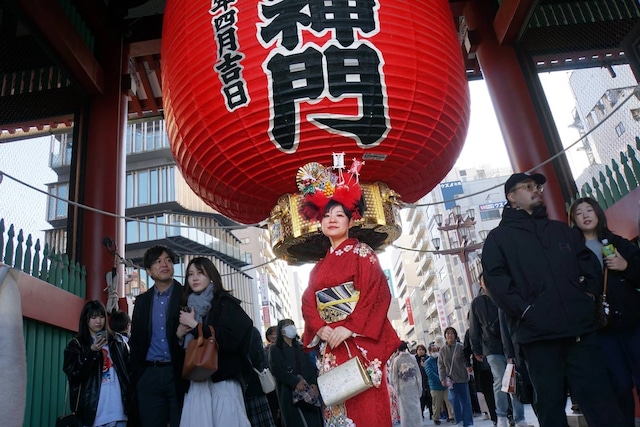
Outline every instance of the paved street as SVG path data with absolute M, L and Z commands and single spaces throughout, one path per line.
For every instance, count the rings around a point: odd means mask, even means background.
M 525 405 L 525 414 L 527 422 L 531 425 L 535 427 L 540 427 L 537 418 L 536 418 L 531 405 Z M 484 420 L 479 416 L 474 418 L 474 426 L 479 427 L 493 427 L 493 423 L 490 419 Z M 426 418 L 422 426 L 433 426 L 435 425 L 433 421 Z M 444 421 L 443 421 L 440 426 L 443 427 L 450 427 L 455 425 Z M 428 417 L 428 411 L 427 414 Z

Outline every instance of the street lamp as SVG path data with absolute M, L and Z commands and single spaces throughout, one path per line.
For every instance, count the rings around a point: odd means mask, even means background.
M 464 216 L 461 212 L 461 207 L 456 205 L 450 210 L 446 220 L 441 213 L 433 215 L 441 235 L 447 243 L 442 246 L 443 240 L 437 237 L 432 239 L 432 243 L 436 250 L 432 252 L 442 255 L 455 255 L 459 257 L 463 265 L 469 290 L 469 298 L 473 299 L 473 293 L 471 273 L 469 267 L 469 254 L 482 248 L 485 239 L 487 234 L 486 230 L 482 230 L 478 233 L 481 241 L 477 243 L 473 237 L 475 226 L 475 210 L 471 208 L 466 210 Z

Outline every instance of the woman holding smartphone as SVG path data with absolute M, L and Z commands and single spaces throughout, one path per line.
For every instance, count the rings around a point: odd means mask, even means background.
M 126 411 L 129 380 L 126 365 L 129 356 L 127 348 L 120 334 L 111 332 L 106 321 L 106 308 L 100 300 L 94 300 L 86 303 L 81 312 L 79 323 L 78 335 L 70 341 L 64 351 L 64 359 L 63 370 L 69 379 L 71 410 L 76 412 L 82 426 L 101 426 L 108 425 L 118 427 L 125 427 L 127 423 Z

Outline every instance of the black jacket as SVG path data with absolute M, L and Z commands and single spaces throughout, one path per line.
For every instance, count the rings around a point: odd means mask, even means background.
M 608 270 L 607 301 L 609 302 L 611 315 L 609 324 L 605 331 L 610 331 L 623 329 L 640 325 L 640 248 L 636 245 L 620 236 L 610 233 L 606 233 L 605 237 L 618 251 L 628 264 L 627 268 L 623 272 Z
M 594 303 L 594 296 L 602 279 L 602 274 L 593 262 L 595 256 L 567 224 L 548 219 L 545 207 L 538 208 L 530 216 L 526 211 L 514 209 L 507 205 L 504 209 L 501 224 L 489 234 L 483 248 L 482 262 L 486 286 L 489 295 L 498 307 L 505 312 L 510 329 L 518 344 L 550 339 L 579 336 L 596 330 Z
M 484 294 L 480 294 L 472 301 L 470 311 L 470 321 L 469 334 L 471 349 L 474 355 L 483 355 L 504 354 L 501 336 L 500 325 L 498 315 L 498 309 L 490 297 Z
M 214 294 L 211 307 L 205 319 L 207 325 L 213 326 L 218 346 L 218 370 L 212 376 L 212 382 L 218 382 L 229 379 L 237 379 L 245 390 L 249 377 L 252 370 L 248 358 L 249 347 L 253 329 L 253 324 L 251 319 L 242 308 L 239 300 L 226 291 L 219 291 Z M 204 335 L 209 336 L 208 328 L 203 328 Z
M 131 353 L 129 367 L 132 383 L 135 389 L 135 384 L 146 368 L 146 357 L 151 341 L 152 306 L 155 290 L 153 287 L 136 298 L 131 323 L 131 337 L 129 343 Z M 184 350 L 176 335 L 179 322 L 179 310 L 181 305 L 183 289 L 179 282 L 174 280 L 167 313 L 166 326 L 167 336 L 176 386 L 176 393 L 181 406 L 188 382 L 182 379 L 182 369 L 184 361 Z
M 89 345 L 81 344 L 79 338 L 74 338 L 68 344 L 64 351 L 63 370 L 69 379 L 71 410 L 75 410 L 84 426 L 93 425 L 96 416 L 102 381 L 103 351 L 92 351 Z M 126 368 L 128 357 L 128 352 L 122 338 L 115 335 L 109 335 L 108 342 L 110 355 L 120 384 L 123 406 L 126 412 L 128 406 L 129 376 Z

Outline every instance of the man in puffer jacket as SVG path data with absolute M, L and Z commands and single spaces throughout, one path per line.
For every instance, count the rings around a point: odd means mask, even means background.
M 490 233 L 484 245 L 482 261 L 486 287 L 489 295 L 498 307 L 505 312 L 513 336 L 527 364 L 536 395 L 536 407 L 541 427 L 566 427 L 567 423 L 565 414 L 566 396 L 565 384 L 569 385 L 570 392 L 582 409 L 589 426 L 622 426 L 622 417 L 617 403 L 614 399 L 602 360 L 598 357 L 599 345 L 595 334 L 594 295 L 602 278 L 591 259 L 593 254 L 565 223 L 548 219 L 542 196 L 542 186 L 547 180 L 542 174 L 515 173 L 505 182 L 505 194 L 509 204 L 504 209 L 500 225 Z

